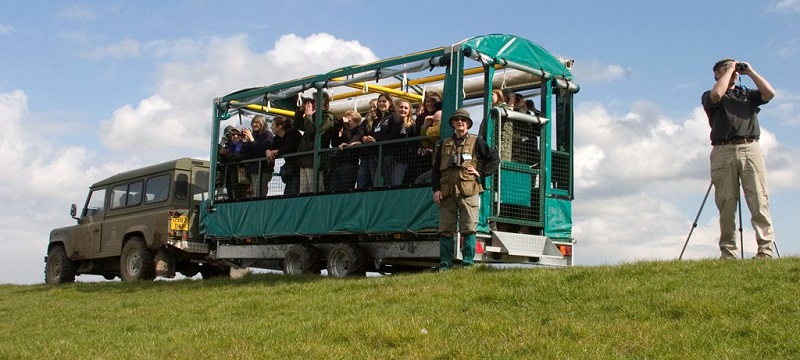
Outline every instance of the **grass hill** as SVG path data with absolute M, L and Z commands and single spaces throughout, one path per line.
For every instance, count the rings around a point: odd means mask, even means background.
M 0 285 L 0 358 L 141 359 L 194 359 L 217 358 L 256 359 L 445 359 L 456 358 L 489 359 L 532 359 L 663 358 L 686 359 L 800 359 L 800 258 L 786 258 L 777 260 L 640 262 L 616 266 L 578 267 L 563 269 L 492 269 L 483 267 L 439 273 L 344 279 L 269 274 L 249 275 L 241 279 L 188 280 L 127 283 L 79 283 L 60 286 L 32 285 Z

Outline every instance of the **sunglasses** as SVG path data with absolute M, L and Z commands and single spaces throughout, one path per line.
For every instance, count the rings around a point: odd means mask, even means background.
M 452 121 L 457 122 L 463 122 L 465 123 L 469 121 L 467 118 L 459 117 L 455 118 L 453 118 Z

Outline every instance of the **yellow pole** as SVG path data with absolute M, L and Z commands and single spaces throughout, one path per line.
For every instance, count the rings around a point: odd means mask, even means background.
M 269 109 L 263 105 L 248 105 L 246 108 L 253 110 L 279 115 L 287 116 L 288 117 L 292 117 L 295 115 L 295 111 L 286 110 L 273 107 Z
M 371 93 L 384 92 L 389 93 L 398 97 L 413 101 L 421 101 L 422 99 L 421 95 L 413 94 L 406 92 L 387 87 L 371 84 L 369 84 L 367 92 Z M 353 88 L 364 88 L 364 83 L 353 83 L 353 84 L 346 85 Z M 363 94 L 363 90 L 362 92 L 358 92 L 358 94 Z
M 445 77 L 444 74 L 440 74 L 407 81 L 409 86 L 410 86 L 438 81 L 442 81 Z M 333 96 L 333 100 L 338 100 L 363 95 L 363 91 L 354 91 L 352 92 L 343 93 Z M 464 70 L 464 75 L 471 75 L 483 72 L 483 68 L 479 67 L 472 68 Z M 389 89 L 395 89 L 401 87 L 402 84 L 399 82 L 386 85 L 380 88 Z M 351 87 L 364 89 L 363 83 L 357 83 L 359 86 L 350 85 Z M 369 84 L 370 89 L 378 85 Z M 496 70 L 497 69 L 502 67 L 499 65 L 495 65 Z M 421 100 L 421 95 L 419 99 L 414 98 L 409 100 Z M 417 94 L 412 96 L 418 96 Z M 406 94 L 406 93 L 400 92 Z
M 268 109 L 265 105 L 250 104 L 245 106 L 245 108 L 251 110 L 260 112 L 293 117 L 295 113 L 294 111 L 286 110 L 278 108 L 272 107 Z M 235 105 L 240 103 L 231 100 L 231 104 Z

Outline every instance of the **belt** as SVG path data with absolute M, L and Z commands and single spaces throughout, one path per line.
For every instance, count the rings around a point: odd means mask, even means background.
M 756 138 L 733 138 L 733 139 L 722 141 L 712 141 L 712 146 L 723 145 L 738 145 L 756 142 L 759 140 Z

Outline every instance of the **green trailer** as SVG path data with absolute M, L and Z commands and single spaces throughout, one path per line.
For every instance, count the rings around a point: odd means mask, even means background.
M 432 164 L 414 157 L 403 181 L 393 181 L 386 172 L 398 148 L 418 148 L 419 141 L 444 139 L 452 134 L 452 128 L 443 120 L 438 139 L 422 136 L 350 146 L 344 149 L 329 148 L 320 126 L 329 112 L 337 121 L 347 109 L 367 114 L 370 100 L 385 92 L 416 106 L 426 94 L 441 93 L 442 120 L 448 118 L 458 108 L 467 107 L 476 123 L 472 130 L 504 156 L 495 175 L 487 179 L 481 201 L 476 261 L 483 263 L 558 266 L 573 265 L 573 248 L 571 203 L 574 193 L 573 96 L 579 90 L 569 69 L 573 62 L 559 59 L 531 41 L 511 35 L 494 34 L 470 38 L 453 44 L 362 65 L 347 66 L 325 73 L 256 88 L 243 89 L 214 99 L 210 159 L 210 198 L 200 209 L 200 227 L 214 259 L 231 266 L 283 270 L 286 274 L 318 273 L 325 268 L 333 276 L 357 275 L 370 271 L 385 273 L 437 268 L 438 264 L 438 208 L 433 201 L 430 180 L 424 177 Z M 276 118 L 293 119 L 305 97 L 310 97 L 318 104 L 325 103 L 324 92 L 330 99 L 330 110 L 314 112 L 314 148 L 282 155 L 276 161 L 258 155 L 233 162 L 220 155 L 221 128 L 243 126 L 245 120 L 261 114 L 271 124 Z M 356 156 L 360 167 L 366 164 L 366 153 L 375 159 L 368 182 L 334 190 L 325 186 L 342 156 Z M 309 191 L 287 193 L 281 178 L 281 168 L 303 156 L 312 165 Z M 234 169 L 245 168 L 251 180 L 244 196 L 232 196 L 230 183 Z M 528 107 L 491 103 L 494 88 L 520 98 Z

